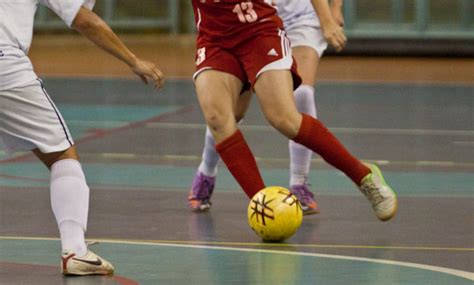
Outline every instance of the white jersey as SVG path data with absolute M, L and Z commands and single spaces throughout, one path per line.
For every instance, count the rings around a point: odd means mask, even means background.
M 310 0 L 275 0 L 277 6 L 278 14 L 283 21 L 286 29 L 291 29 L 294 25 L 303 26 L 307 25 L 312 26 L 320 26 L 319 19 L 316 14 L 313 6 Z
M 81 6 L 92 9 L 96 0 L 0 0 L 0 90 L 6 90 L 29 83 L 37 78 L 30 60 L 27 55 L 31 44 L 33 32 L 34 17 L 39 3 L 48 7 L 52 10 L 70 27 Z

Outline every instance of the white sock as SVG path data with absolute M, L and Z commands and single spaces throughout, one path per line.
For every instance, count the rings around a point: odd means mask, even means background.
M 54 163 L 51 168 L 51 181 L 50 185 L 51 197 L 51 205 L 59 228 L 63 250 L 72 250 L 78 256 L 84 256 L 87 252 L 87 248 L 84 235 L 87 228 L 87 223 L 89 203 L 89 188 L 86 183 L 85 177 L 80 164 L 77 160 L 69 159 L 65 159 Z
M 198 170 L 204 174 L 204 175 L 209 176 L 215 177 L 217 174 L 220 157 L 215 148 L 215 142 L 208 126 L 206 129 L 204 149 L 203 149 L 201 165 L 200 163 Z
M 305 183 L 309 173 L 311 158 L 313 152 L 307 148 L 290 140 L 289 144 L 290 156 L 290 185 L 300 185 Z M 317 117 L 316 108 L 314 97 L 314 87 L 307 85 L 302 85 L 294 91 L 296 105 L 299 112 L 307 114 L 315 118 Z

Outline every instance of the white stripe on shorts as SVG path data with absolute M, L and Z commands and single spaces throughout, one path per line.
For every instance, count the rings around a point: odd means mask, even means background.
M 37 81 L 40 83 L 43 94 L 44 94 L 51 105 L 60 123 L 65 135 L 66 139 L 70 145 L 71 146 L 73 146 L 72 140 L 70 139 L 70 135 L 66 127 L 65 128 L 66 125 L 56 106 L 55 105 L 49 95 L 45 89 L 42 81 L 38 77 Z
M 256 78 L 257 78 L 264 72 L 271 70 L 290 70 L 293 63 L 292 52 L 290 46 L 290 42 L 285 33 L 283 30 L 279 30 L 279 36 L 281 37 L 282 57 L 281 59 L 275 61 L 270 63 L 265 66 L 256 74 Z

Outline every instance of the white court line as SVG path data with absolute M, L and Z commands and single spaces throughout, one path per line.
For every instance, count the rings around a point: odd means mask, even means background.
M 182 155 L 168 154 L 158 155 L 148 154 L 144 155 L 129 153 L 90 153 L 82 152 L 81 157 L 89 159 L 90 158 L 101 158 L 116 159 L 145 160 L 149 159 L 157 161 L 159 160 L 178 161 L 201 161 L 202 157 L 198 155 Z M 383 166 L 404 166 L 427 167 L 457 167 L 472 168 L 474 167 L 474 163 L 450 161 L 402 161 L 380 160 L 362 159 L 363 161 Z M 257 162 L 274 163 L 289 163 L 289 158 L 254 157 Z M 315 164 L 321 164 L 325 165 L 326 163 L 322 158 L 312 158 L 311 162 Z
M 330 130 L 337 133 L 352 134 L 374 134 L 397 135 L 424 135 L 443 136 L 447 135 L 458 136 L 474 136 L 474 131 L 470 130 L 446 130 L 424 129 L 404 129 L 370 128 L 349 128 L 331 127 Z M 146 128 L 158 128 L 181 129 L 205 129 L 207 125 L 203 124 L 177 123 L 158 123 L 154 122 L 146 124 Z M 239 128 L 252 131 L 277 131 L 273 128 L 266 125 L 248 125 L 243 124 Z
M 201 245 L 179 244 L 152 242 L 131 241 L 123 240 L 94 239 L 94 241 L 103 243 L 116 244 L 141 245 L 188 248 L 199 249 L 204 249 L 241 252 L 264 253 L 285 255 L 313 257 L 333 259 L 366 262 L 389 265 L 399 266 L 424 270 L 447 274 L 467 279 L 468 280 L 474 281 L 474 273 L 460 270 L 443 267 L 407 262 L 359 257 L 339 255 L 321 254 L 316 253 L 298 252 L 271 250 L 259 249 L 239 248 Z M 0 240 L 24 240 L 47 241 L 60 241 L 56 238 L 37 238 L 15 237 L 0 237 Z
M 454 141 L 453 144 L 459 146 L 474 147 L 474 141 Z
M 95 153 L 81 152 L 81 157 L 85 159 L 93 159 L 98 158 L 109 159 L 132 160 L 142 160 L 165 161 L 201 161 L 203 157 L 196 155 L 185 155 L 165 154 L 161 155 L 149 154 L 144 155 L 133 153 L 107 153 L 109 152 Z M 474 163 L 450 161 L 403 161 L 381 160 L 362 159 L 363 161 L 373 163 L 382 166 L 397 166 L 432 167 L 451 167 L 474 168 Z M 268 163 L 289 163 L 289 158 L 254 157 L 257 162 Z M 326 162 L 320 158 L 312 158 L 310 163 L 326 165 Z M 0 155 L 7 155 L 5 151 L 0 150 Z M 19 153 L 10 154 L 11 156 L 24 154 L 23 152 Z
M 454 136 L 474 136 L 474 130 L 448 130 L 426 129 L 404 129 L 372 128 L 353 128 L 331 127 L 330 130 L 336 133 L 347 134 L 373 134 L 396 135 L 420 135 L 443 136 L 449 135 Z M 156 129 L 160 128 L 171 129 L 206 129 L 206 124 L 186 123 L 164 123 L 152 122 L 145 125 L 146 128 Z M 89 126 L 104 125 L 118 125 L 128 123 L 123 121 L 92 121 L 68 120 L 69 124 Z M 247 125 L 243 124 L 238 128 L 251 131 L 276 131 L 275 129 L 267 125 Z

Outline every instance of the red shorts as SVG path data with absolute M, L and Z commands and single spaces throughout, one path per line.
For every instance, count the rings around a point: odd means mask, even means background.
M 292 56 L 290 43 L 284 31 L 280 29 L 271 29 L 260 33 L 244 41 L 233 47 L 227 48 L 217 43 L 208 42 L 198 38 L 196 61 L 197 68 L 193 78 L 195 79 L 203 70 L 213 69 L 231 74 L 239 78 L 244 83 L 244 91 L 253 86 L 260 74 L 269 70 L 290 70 L 293 77 L 294 90 L 301 84 L 301 79 L 297 72 L 296 62 Z

